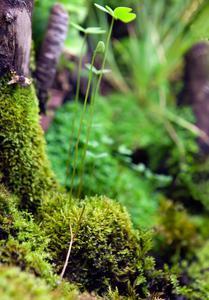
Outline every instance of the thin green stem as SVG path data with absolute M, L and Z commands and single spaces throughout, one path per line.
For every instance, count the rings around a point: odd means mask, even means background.
M 79 57 L 78 72 L 77 81 L 76 92 L 75 101 L 77 102 L 79 98 L 80 85 L 81 81 L 81 79 L 82 65 L 84 54 L 84 50 L 86 42 L 87 36 L 87 34 L 85 34 L 84 37 L 81 49 L 80 58 Z
M 82 128 L 85 114 L 87 105 L 87 101 L 89 96 L 91 85 L 93 77 L 93 72 L 92 68 L 94 65 L 97 52 L 95 51 L 93 55 L 91 63 L 91 67 L 89 76 L 87 88 L 84 102 L 83 109 L 81 116 L 80 123 L 78 131 L 77 139 L 75 147 L 75 153 L 73 163 L 73 171 L 71 179 L 70 188 L 70 199 L 72 196 L 73 188 L 76 171 L 76 164 L 78 157 L 78 150 L 80 138 Z
M 106 42 L 106 44 L 104 56 L 102 63 L 101 72 L 98 79 L 96 86 L 96 87 L 93 92 L 90 103 L 91 110 L 90 119 L 89 125 L 87 131 L 87 135 L 83 153 L 81 166 L 80 181 L 77 196 L 80 197 L 83 181 L 84 170 L 85 162 L 86 155 L 92 126 L 94 113 L 94 106 L 96 97 L 98 93 L 103 75 L 103 70 L 104 70 L 108 52 L 110 41 L 114 24 L 114 18 L 112 18 L 112 20 L 108 34 Z
M 84 54 L 84 50 L 86 42 L 87 36 L 85 33 L 81 48 L 79 61 L 78 68 L 77 83 L 76 90 L 75 103 L 77 104 L 79 99 L 79 95 L 81 79 L 82 65 Z M 73 138 L 75 131 L 76 112 L 75 110 L 72 122 L 72 130 L 69 139 L 69 143 L 67 159 L 66 166 L 65 184 L 65 188 L 67 185 L 67 181 L 70 174 L 70 170 L 69 165 L 70 167 L 71 151 L 71 147 Z M 74 107 L 77 109 L 77 106 Z
M 90 121 L 88 125 L 86 139 L 83 151 L 82 157 L 81 168 L 79 177 L 80 181 L 78 191 L 77 196 L 78 200 L 80 198 L 83 182 L 84 170 L 85 166 L 85 162 L 88 146 L 90 138 L 91 130 L 93 121 L 94 111 L 94 100 L 92 96 L 91 95 L 90 106 Z M 95 91 L 95 88 L 92 90 Z M 94 95 L 94 92 L 91 94 Z

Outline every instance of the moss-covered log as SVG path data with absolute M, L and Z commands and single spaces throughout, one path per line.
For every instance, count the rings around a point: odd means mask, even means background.
M 37 208 L 44 194 L 50 191 L 56 184 L 45 153 L 45 143 L 43 133 L 39 124 L 38 107 L 38 102 L 34 90 L 32 86 L 25 88 L 16 85 L 11 87 L 7 85 L 8 79 L 5 78 L 0 80 L 0 169 L 1 177 L 0 181 L 12 192 L 21 197 L 21 207 L 27 208 L 33 211 Z

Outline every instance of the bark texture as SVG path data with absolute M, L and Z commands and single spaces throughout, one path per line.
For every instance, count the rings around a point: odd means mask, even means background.
M 185 67 L 184 84 L 184 88 L 180 96 L 180 104 L 188 104 L 192 106 L 194 113 L 196 117 L 196 125 L 209 136 L 209 42 L 203 42 L 199 43 L 192 47 L 185 57 Z M 205 155 L 209 154 L 209 144 L 208 139 L 199 138 L 198 142 L 202 153 Z
M 49 88 L 51 88 L 54 81 L 55 76 L 56 72 L 56 67 L 62 51 L 66 37 L 68 28 L 68 13 L 64 10 L 62 6 L 58 4 L 53 6 L 50 17 L 46 34 L 39 54 L 35 76 L 37 80 L 38 98 L 39 98 L 41 111 L 44 112 L 45 110 L 45 106 L 48 96 L 48 92 Z
M 33 0 L 0 0 L 0 77 L 7 73 L 11 71 L 15 71 L 19 75 L 28 76 L 29 72 L 30 49 L 31 43 L 31 20 L 33 4 Z

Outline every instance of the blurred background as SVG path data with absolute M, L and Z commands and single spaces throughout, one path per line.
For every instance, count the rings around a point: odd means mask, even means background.
M 46 133 L 47 147 L 52 166 L 61 184 L 76 196 L 83 198 L 88 195 L 105 195 L 118 201 L 126 207 L 136 227 L 153 228 L 158 232 L 157 244 L 166 251 L 172 252 L 172 245 L 176 245 L 174 253 L 188 249 L 196 240 L 196 230 L 203 237 L 208 236 L 208 231 L 203 224 L 208 221 L 209 193 L 208 185 L 209 177 L 208 164 L 209 142 L 209 46 L 208 42 L 209 22 L 209 1 L 195 0 L 97 1 L 101 5 L 108 5 L 113 9 L 118 6 L 128 6 L 137 14 L 137 18 L 127 25 L 119 21 L 115 22 L 107 57 L 106 68 L 111 71 L 104 75 L 100 89 L 94 102 L 92 122 L 92 106 L 89 99 L 94 90 L 95 78 L 92 82 L 86 110 L 83 109 L 89 73 L 84 64 L 90 63 L 95 47 L 100 40 L 105 42 L 110 23 L 110 17 L 96 8 L 93 1 L 77 0 L 61 0 L 55 2 L 61 3 L 69 15 L 70 22 L 63 52 L 59 60 L 53 85 L 49 90 L 49 98 L 45 114 L 42 114 L 42 125 Z M 33 23 L 34 54 L 38 57 L 46 31 L 51 9 L 55 3 L 54 0 L 36 0 L 35 5 Z M 86 36 L 72 22 L 85 28 L 100 26 L 107 34 L 90 34 Z M 83 55 L 79 94 L 79 101 L 75 101 L 80 56 Z M 100 68 L 102 59 L 101 55 L 96 58 L 95 67 Z M 78 135 L 81 119 L 83 125 L 78 139 Z M 88 139 L 89 123 L 91 128 Z M 78 153 L 75 158 L 75 147 Z

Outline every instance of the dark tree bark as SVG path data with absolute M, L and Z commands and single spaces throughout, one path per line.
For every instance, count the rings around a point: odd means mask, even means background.
M 198 139 L 199 144 L 202 154 L 207 155 L 209 154 L 209 140 L 207 136 L 209 136 L 209 43 L 207 42 L 197 43 L 194 47 L 192 47 L 185 57 L 185 65 L 184 86 L 183 90 L 179 98 L 180 104 L 188 104 L 192 106 L 196 119 L 196 124 L 202 131 L 206 133 L 206 139 L 202 138 L 204 137 Z
M 28 76 L 29 72 L 30 49 L 31 43 L 31 20 L 33 5 L 33 0 L 0 0 L 0 77 L 7 73 L 11 71 L 15 72 L 19 75 Z
M 38 97 L 40 102 L 40 106 L 41 112 L 45 112 L 45 108 L 48 95 L 48 91 L 52 86 L 55 77 L 57 64 L 61 54 L 63 48 L 67 33 L 68 29 L 68 13 L 64 10 L 62 6 L 58 4 L 53 6 L 49 20 L 48 25 L 47 31 L 39 55 L 35 75 L 37 82 Z

